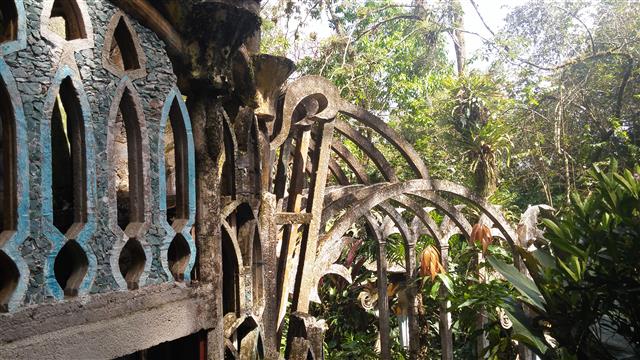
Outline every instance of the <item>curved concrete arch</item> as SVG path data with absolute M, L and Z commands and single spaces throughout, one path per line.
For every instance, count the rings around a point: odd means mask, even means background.
M 281 146 L 289 135 L 292 123 L 292 117 L 297 106 L 307 97 L 321 95 L 326 102 L 326 106 L 313 116 L 314 120 L 327 121 L 333 119 L 337 114 L 342 102 L 338 90 L 335 85 L 323 77 L 313 75 L 311 76 L 305 76 L 291 83 L 287 88 L 283 108 L 283 114 L 279 128 L 278 130 L 276 125 L 273 130 L 278 132 L 272 134 L 270 145 L 271 150 L 276 150 Z
M 401 137 L 381 119 L 370 112 L 353 104 L 343 101 L 340 108 L 340 113 L 344 114 L 357 120 L 376 131 L 394 146 L 403 156 L 407 161 L 408 165 L 413 169 L 417 176 L 423 179 L 429 179 L 429 173 L 426 166 L 417 152 L 405 139 Z
M 503 234 L 508 242 L 512 245 L 517 243 L 517 234 L 497 208 L 484 199 L 477 195 L 467 188 L 461 185 L 445 180 L 433 180 L 432 183 L 435 190 L 441 192 L 448 193 L 460 199 L 477 207 L 493 221 L 496 226 Z
M 351 125 L 344 121 L 336 120 L 336 125 L 335 129 L 344 136 L 356 144 L 374 163 L 381 172 L 385 179 L 390 182 L 396 182 L 399 180 L 392 166 L 380 151 L 375 147 L 372 142 L 354 129 Z

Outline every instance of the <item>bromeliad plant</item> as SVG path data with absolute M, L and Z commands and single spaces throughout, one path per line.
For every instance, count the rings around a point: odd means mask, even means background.
M 514 325 L 515 336 L 539 354 L 551 358 L 634 359 L 640 357 L 640 277 L 638 256 L 640 252 L 640 166 L 622 172 L 616 171 L 617 164 L 613 163 L 610 170 L 606 172 L 594 167 L 589 174 L 595 188 L 585 198 L 574 193 L 570 206 L 556 218 L 543 220 L 546 227 L 545 239 L 539 239 L 538 249 L 531 252 L 519 249 L 530 278 L 521 273 L 513 266 L 491 256 L 486 259 L 499 272 L 521 293 L 526 317 L 519 305 L 513 304 L 508 311 Z

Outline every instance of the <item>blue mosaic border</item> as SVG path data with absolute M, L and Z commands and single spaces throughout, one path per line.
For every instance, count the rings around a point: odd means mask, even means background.
M 30 187 L 29 180 L 29 172 L 27 130 L 27 126 L 21 98 L 14 79 L 8 66 L 0 56 L 0 76 L 5 85 L 12 104 L 15 122 L 16 140 L 16 167 L 17 173 L 16 177 L 17 193 L 17 229 L 10 236 L 0 248 L 3 251 L 12 259 L 19 271 L 20 275 L 19 282 L 8 304 L 10 312 L 21 306 L 28 285 L 30 272 L 27 264 L 23 259 L 19 250 L 20 246 L 29 235 L 30 228 L 29 213 L 29 191 Z
M 195 264 L 196 256 L 196 247 L 195 242 L 191 235 L 191 230 L 195 220 L 196 205 L 195 182 L 195 161 L 193 135 L 190 118 L 186 105 L 178 88 L 174 87 L 167 97 L 163 106 L 159 129 L 159 137 L 157 153 L 159 157 L 159 204 L 160 223 L 167 233 L 161 248 L 161 263 L 169 279 L 174 279 L 169 268 L 168 261 L 168 250 L 172 241 L 177 234 L 175 229 L 170 225 L 166 219 L 166 210 L 167 212 L 166 197 L 165 159 L 164 152 L 165 147 L 164 138 L 164 134 L 172 105 L 175 100 L 180 108 L 185 129 L 187 141 L 187 154 L 188 162 L 187 166 L 188 176 L 188 187 L 189 217 L 186 223 L 179 231 L 189 245 L 191 255 L 184 276 L 186 282 L 191 281 L 191 272 Z
M 97 266 L 96 258 L 88 244 L 96 229 L 95 214 L 96 180 L 94 156 L 95 145 L 92 127 L 90 106 L 79 75 L 68 65 L 63 64 L 56 73 L 44 103 L 45 117 L 41 120 L 40 133 L 41 139 L 42 161 L 41 188 L 43 205 L 43 222 L 42 226 L 43 234 L 52 244 L 52 248 L 45 262 L 45 283 L 49 292 L 54 298 L 59 300 L 64 298 L 64 292 L 55 278 L 54 265 L 56 257 L 62 248 L 68 240 L 53 224 L 51 136 L 51 115 L 62 81 L 68 77 L 71 79 L 78 96 L 83 116 L 85 143 L 85 150 L 87 201 L 87 220 L 82 229 L 74 239 L 83 250 L 88 260 L 88 267 L 87 272 L 78 290 L 79 297 L 88 294 L 96 274 Z
M 128 90 L 133 100 L 135 107 L 141 139 L 140 149 L 142 153 L 142 167 L 144 183 L 143 185 L 144 213 L 145 220 L 135 237 L 140 242 L 146 257 L 145 266 L 138 282 L 140 287 L 144 286 L 149 275 L 153 260 L 153 255 L 149 244 L 145 237 L 150 225 L 150 210 L 152 202 L 149 179 L 150 159 L 150 150 L 145 117 L 139 94 L 130 78 L 126 75 L 120 80 L 114 95 L 109 112 L 107 138 L 107 152 L 109 160 L 114 151 L 113 147 L 114 135 L 113 131 L 119 107 L 126 90 Z M 110 263 L 113 276 L 121 290 L 128 290 L 127 283 L 120 271 L 119 264 L 120 253 L 130 238 L 120 227 L 117 222 L 116 186 L 114 178 L 115 170 L 113 174 L 109 174 L 108 193 L 110 203 L 109 210 L 109 226 L 112 232 L 116 235 L 117 239 L 111 252 Z M 113 170 L 113 165 L 110 161 L 108 169 Z
M 1 0 L 4 1 L 14 1 L 15 6 L 17 10 L 18 20 L 18 26 L 17 39 L 13 41 L 7 42 L 0 45 L 0 55 L 5 55 L 21 50 L 25 49 L 27 45 L 26 26 L 26 18 L 24 5 L 22 0 Z

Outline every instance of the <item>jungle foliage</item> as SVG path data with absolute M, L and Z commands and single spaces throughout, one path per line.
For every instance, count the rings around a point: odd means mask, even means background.
M 556 209 L 540 225 L 545 234 L 535 241 L 535 251 L 520 251 L 532 279 L 517 275 L 511 248 L 496 240 L 488 247 L 487 262 L 473 262 L 482 249 L 455 235 L 450 241 L 448 272 L 432 280 L 430 276 L 420 278 L 422 343 L 426 359 L 439 357 L 438 303 L 448 300 L 454 321 L 454 358 L 478 357 L 472 341 L 484 330 L 490 345 L 483 351 L 491 358 L 512 359 L 519 350 L 514 340 L 549 358 L 588 358 L 591 353 L 602 359 L 637 358 L 640 347 L 637 306 L 640 234 L 639 176 L 640 142 L 640 2 L 630 0 L 526 1 L 511 7 L 500 29 L 485 23 L 489 38 L 463 26 L 463 11 L 482 17 L 482 2 L 470 0 L 397 1 L 385 0 L 273 0 L 264 2 L 262 51 L 292 57 L 298 64 L 297 76 L 312 74 L 324 75 L 338 86 L 343 97 L 375 112 L 409 140 L 423 157 L 434 178 L 443 178 L 467 185 L 500 206 L 513 223 L 529 205 L 547 204 Z M 366 283 L 375 282 L 375 273 L 363 266 L 351 267 L 356 282 L 350 286 L 337 279 L 325 279 L 320 296 L 327 301 L 314 310 L 334 325 L 326 337 L 329 358 L 375 358 L 375 314 L 363 310 L 356 300 Z M 365 231 L 353 265 L 373 259 L 375 248 Z M 399 154 L 387 146 L 384 152 L 402 178 L 411 176 Z M 392 235 L 388 240 L 389 257 L 400 262 L 404 254 L 402 242 Z M 514 326 L 505 331 L 495 309 L 505 309 Z M 467 57 L 464 42 L 483 42 L 483 49 Z M 476 317 L 482 311 L 489 319 L 479 329 Z M 362 156 L 372 178 L 376 179 L 375 167 Z M 478 271 L 496 274 L 485 281 L 478 280 Z M 435 240 L 424 236 L 419 245 L 420 251 Z M 374 142 L 385 145 L 385 140 L 364 130 Z M 358 156 L 358 149 L 345 138 L 344 143 Z M 398 342 L 394 348 L 398 358 L 404 352 Z

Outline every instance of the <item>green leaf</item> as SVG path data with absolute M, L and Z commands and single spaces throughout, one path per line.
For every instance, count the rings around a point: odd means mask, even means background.
M 516 316 L 517 312 L 513 312 L 508 309 L 504 309 L 506 313 L 513 325 L 513 333 L 512 338 L 522 342 L 529 346 L 534 351 L 543 356 L 549 349 L 547 345 L 545 344 L 543 336 L 538 336 L 534 334 L 535 330 L 529 328 L 527 320 L 522 313 L 518 314 L 521 316 Z
M 586 254 L 585 252 L 569 242 L 567 239 L 569 236 L 560 226 L 551 220 L 547 219 L 542 220 L 546 227 L 554 233 L 555 237 L 549 237 L 549 241 L 556 247 L 562 251 L 577 256 L 581 258 L 585 258 Z
M 440 289 L 440 282 L 435 282 L 431 288 L 429 296 L 430 298 L 435 299 L 437 298 L 439 289 Z
M 454 289 L 453 282 L 449 275 L 440 273 L 437 275 L 445 286 L 451 295 L 455 294 Z
M 542 312 L 546 312 L 545 307 L 546 302 L 535 283 L 530 279 L 518 271 L 513 265 L 507 264 L 500 260 L 492 256 L 487 256 L 487 260 L 493 268 L 505 277 L 525 298 L 530 304 Z

